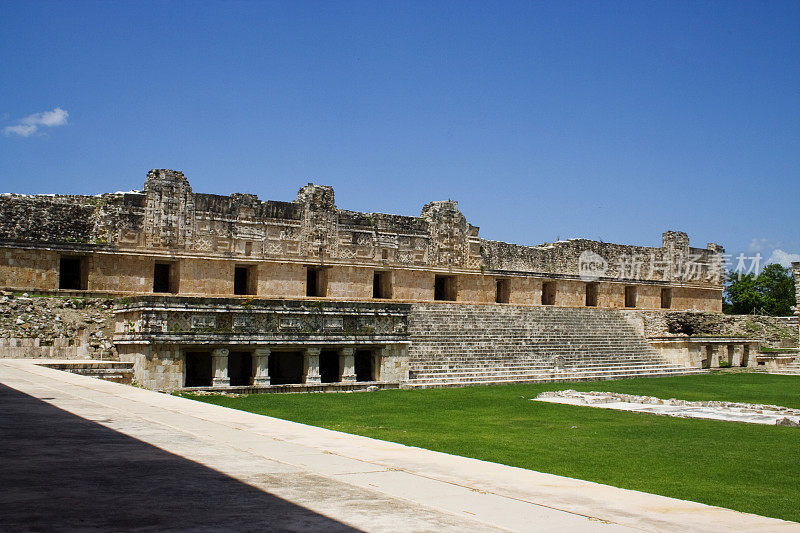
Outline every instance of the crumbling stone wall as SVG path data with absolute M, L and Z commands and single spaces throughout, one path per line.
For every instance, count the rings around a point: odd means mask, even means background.
M 25 357 L 113 359 L 116 355 L 112 342 L 114 325 L 112 308 L 114 304 L 113 300 L 95 298 L 35 297 L 4 292 L 0 298 L 0 357 L 20 358 Z
M 92 239 L 96 206 L 89 204 L 89 197 L 73 196 L 31 196 L 3 194 L 0 198 L 0 240 L 13 241 L 31 241 L 77 243 L 89 243 Z
M 599 279 L 666 281 L 688 282 L 695 286 L 721 288 L 723 271 L 722 257 L 723 249 L 715 243 L 709 243 L 706 249 L 688 247 L 688 236 L 683 232 L 666 231 L 663 236 L 663 244 L 661 248 L 614 244 L 582 239 L 574 239 L 530 247 L 495 241 L 481 240 L 481 251 L 485 268 L 496 271 L 538 272 L 577 276 L 587 275 L 582 269 L 581 259 L 592 256 L 600 266 L 596 272 L 591 272 Z
M 631 314 L 634 320 L 638 319 L 642 321 L 644 335 L 649 338 L 680 336 L 701 336 L 742 337 L 763 339 L 766 346 L 774 348 L 798 346 L 797 325 L 783 317 L 744 315 L 725 315 L 716 313 L 641 311 Z
M 511 279 L 509 303 L 540 305 L 543 280 L 558 281 L 558 306 L 585 306 L 585 257 L 602 259 L 598 307 L 624 307 L 625 284 L 638 283 L 639 308 L 656 309 L 661 306 L 662 287 L 673 287 L 672 308 L 721 311 L 721 247 L 710 243 L 706 249 L 691 248 L 686 233 L 669 231 L 664 233 L 661 247 L 626 246 L 579 239 L 532 247 L 479 239 L 479 228 L 470 224 L 452 200 L 425 204 L 419 217 L 338 210 L 332 187 L 310 184 L 301 188 L 294 202 L 261 201 L 253 194 L 216 195 L 195 193 L 182 172 L 156 168 L 148 173 L 143 190 L 89 196 L 5 195 L 0 198 L 0 287 L 16 290 L 58 291 L 60 258 L 78 259 L 86 276 L 75 289 L 117 294 L 147 293 L 153 289 L 155 263 L 169 263 L 170 291 L 188 294 L 228 296 L 233 293 L 236 266 L 249 267 L 257 278 L 250 281 L 259 295 L 303 297 L 306 265 L 323 268 L 333 283 L 326 297 L 371 299 L 373 271 L 390 272 L 394 282 L 393 299 L 432 300 L 435 275 L 458 276 L 459 301 L 492 303 L 497 280 Z
M 0 241 L 45 245 L 86 244 L 89 249 L 190 251 L 218 257 L 249 257 L 262 259 L 333 260 L 356 261 L 389 266 L 441 267 L 471 271 L 508 271 L 575 276 L 581 274 L 579 260 L 583 252 L 591 251 L 608 261 L 607 278 L 666 281 L 683 280 L 683 267 L 691 258 L 700 268 L 697 286 L 721 287 L 720 273 L 715 267 L 722 251 L 718 245 L 710 244 L 707 249 L 689 248 L 688 236 L 680 232 L 665 232 L 661 248 L 618 245 L 579 239 L 532 247 L 479 239 L 479 228 L 468 223 L 455 201 L 430 202 L 423 207 L 420 217 L 414 217 L 338 210 L 332 187 L 309 184 L 300 189 L 296 202 L 261 201 L 253 194 L 214 195 L 194 193 L 183 172 L 157 168 L 148 173 L 143 190 L 94 196 L 0 195 Z M 646 265 L 624 265 L 623 257 L 646 261 Z

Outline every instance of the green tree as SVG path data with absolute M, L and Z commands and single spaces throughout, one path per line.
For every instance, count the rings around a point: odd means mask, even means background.
M 792 314 L 792 307 L 796 305 L 795 282 L 789 269 L 777 264 L 770 264 L 765 267 L 759 275 L 749 274 L 740 276 L 734 272 L 729 272 L 726 280 L 725 299 L 723 308 L 725 313 L 732 314 L 749 314 L 755 312 L 775 316 L 787 316 Z

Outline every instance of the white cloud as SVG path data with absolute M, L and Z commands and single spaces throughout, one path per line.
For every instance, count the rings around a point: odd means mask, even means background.
M 790 268 L 792 262 L 800 262 L 800 254 L 795 254 L 786 252 L 780 249 L 775 249 L 767 260 L 765 264 L 769 264 L 776 263 L 788 268 Z
M 6 136 L 14 134 L 24 137 L 27 137 L 33 134 L 37 129 L 37 125 L 28 125 L 20 124 L 22 125 L 4 127 L 4 132 Z
M 66 125 L 69 114 L 66 110 L 57 107 L 51 111 L 47 111 L 30 115 L 21 119 L 17 125 L 5 127 L 3 131 L 6 136 L 17 135 L 24 137 L 28 137 L 37 132 L 40 126 L 45 127 L 53 127 Z

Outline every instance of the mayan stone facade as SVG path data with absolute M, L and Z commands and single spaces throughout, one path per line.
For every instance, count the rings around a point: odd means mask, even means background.
M 704 248 L 690 248 L 688 236 L 681 232 L 665 231 L 661 247 L 627 246 L 577 239 L 530 247 L 482 239 L 452 200 L 425 204 L 419 217 L 354 212 L 336 208 L 333 188 L 310 184 L 301 188 L 295 202 L 263 201 L 251 194 L 213 195 L 194 192 L 183 173 L 170 170 L 150 170 L 142 191 L 85 196 L 7 194 L 0 196 L 0 287 L 17 291 L 85 291 L 119 296 L 161 293 L 208 297 L 319 298 L 348 300 L 445 301 L 584 307 L 722 311 L 722 247 L 713 243 Z

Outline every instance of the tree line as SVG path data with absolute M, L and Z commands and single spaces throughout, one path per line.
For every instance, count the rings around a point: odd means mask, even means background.
M 769 264 L 757 275 L 752 273 L 741 275 L 735 272 L 728 272 L 726 276 L 723 312 L 727 314 L 762 314 L 774 316 L 791 316 L 797 303 L 795 282 L 790 269 L 777 264 Z

